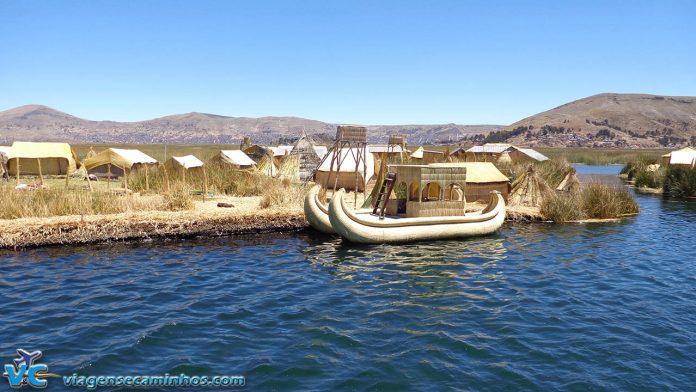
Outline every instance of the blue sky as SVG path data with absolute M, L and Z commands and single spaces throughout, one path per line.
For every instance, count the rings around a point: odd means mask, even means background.
M 631 92 L 670 95 L 696 95 L 696 1 L 164 1 L 62 1 L 0 0 L 0 110 L 31 103 L 44 104 L 84 118 L 135 121 L 176 113 L 195 111 L 235 116 L 291 115 L 339 123 L 378 124 L 434 123 L 507 124 L 569 101 L 602 92 Z

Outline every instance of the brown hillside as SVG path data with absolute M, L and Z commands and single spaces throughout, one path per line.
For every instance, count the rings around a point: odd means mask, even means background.
M 555 108 L 521 120 L 505 128 L 505 133 L 489 136 L 489 139 L 504 139 L 510 142 L 535 146 L 573 147 L 669 147 L 686 145 L 694 142 L 696 135 L 696 97 L 661 96 L 641 94 L 613 94 L 607 93 L 592 96 L 568 103 Z
M 250 135 L 254 142 L 269 143 L 282 138 L 287 140 L 298 137 L 303 131 L 309 134 L 335 134 L 336 124 L 295 117 L 263 117 L 259 118 L 231 117 L 196 112 L 169 116 L 138 122 L 91 121 L 72 116 L 45 106 L 37 105 L 28 105 L 0 112 L 0 143 L 7 144 L 17 140 L 30 141 L 61 141 L 77 143 L 165 143 L 196 144 L 209 143 L 232 144 L 238 143 L 245 135 Z M 401 133 L 409 135 L 409 143 L 428 144 L 457 140 L 473 134 L 485 134 L 503 127 L 494 125 L 471 126 L 467 125 L 446 124 L 442 125 L 418 125 L 370 126 L 370 138 L 372 142 L 385 142 L 391 133 Z

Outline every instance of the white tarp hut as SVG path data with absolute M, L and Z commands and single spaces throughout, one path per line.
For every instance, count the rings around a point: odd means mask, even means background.
M 188 155 L 180 157 L 173 156 L 165 162 L 165 166 L 170 169 L 187 169 L 200 168 L 205 164 L 202 161 L 193 155 Z
M 357 163 L 357 173 L 356 170 L 356 160 L 358 149 L 343 148 L 338 156 L 342 161 L 338 177 L 337 189 L 344 188 L 347 190 L 356 190 L 356 179 L 359 191 L 364 191 L 366 185 L 372 178 L 375 172 L 374 166 L 375 166 L 373 154 L 367 153 L 364 159 L 367 166 L 365 171 L 362 158 Z M 331 163 L 335 156 L 335 151 L 332 150 L 318 169 L 315 178 L 315 182 L 323 185 L 327 188 L 333 188 L 336 180 L 337 166 L 334 162 L 333 172 L 330 172 L 331 168 Z
M 662 156 L 663 166 L 670 166 L 677 165 L 690 167 L 694 167 L 696 164 L 696 149 L 692 147 L 686 147 L 679 150 L 673 151 L 669 153 Z
M 251 168 L 256 166 L 256 162 L 250 158 L 247 154 L 240 150 L 222 150 L 207 162 L 220 165 L 227 165 L 232 166 L 236 168 L 242 169 L 246 169 Z

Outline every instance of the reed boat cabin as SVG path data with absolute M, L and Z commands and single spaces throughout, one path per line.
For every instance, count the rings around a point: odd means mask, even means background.
M 393 187 L 396 198 L 388 201 L 386 209 L 386 213 L 391 215 L 404 214 L 409 217 L 455 216 L 464 215 L 466 206 L 465 194 L 466 174 L 466 167 L 451 165 L 434 166 L 424 165 L 388 165 L 389 171 L 395 179 Z

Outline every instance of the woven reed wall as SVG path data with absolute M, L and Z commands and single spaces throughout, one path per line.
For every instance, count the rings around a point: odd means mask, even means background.
M 349 126 L 337 126 L 336 140 L 359 142 L 367 142 L 367 127 Z
M 356 187 L 356 178 L 357 176 L 358 187 L 357 191 L 361 192 L 364 191 L 364 186 L 363 173 L 347 172 L 339 172 L 338 178 L 337 189 L 344 188 L 349 191 L 354 191 Z M 315 182 L 326 188 L 333 188 L 336 176 L 336 172 L 316 171 Z
M 466 201 L 430 201 L 426 202 L 407 202 L 407 217 L 422 217 L 445 216 L 461 216 L 465 214 Z

